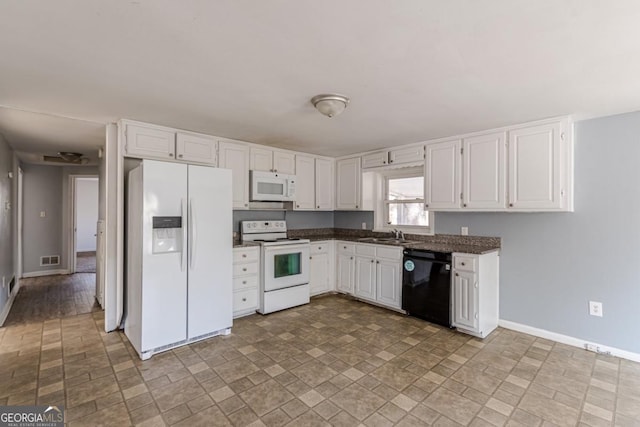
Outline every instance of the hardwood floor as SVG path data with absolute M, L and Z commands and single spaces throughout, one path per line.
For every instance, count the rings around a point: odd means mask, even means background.
M 76 269 L 76 273 L 96 273 L 96 252 L 94 251 L 92 252 L 78 252 L 77 254 Z
M 95 300 L 95 273 L 78 273 L 70 275 L 59 275 L 22 279 L 19 292 L 14 302 L 10 312 L 3 326 L 8 326 L 60 318 L 102 310 Z

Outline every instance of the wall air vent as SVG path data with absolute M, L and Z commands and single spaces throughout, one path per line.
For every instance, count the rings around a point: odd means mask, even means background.
M 52 255 L 48 256 L 42 256 L 40 259 L 40 266 L 59 265 L 60 261 L 60 259 L 59 255 Z

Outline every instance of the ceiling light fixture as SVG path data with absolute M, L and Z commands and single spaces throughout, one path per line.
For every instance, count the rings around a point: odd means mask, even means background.
M 321 94 L 314 96 L 311 100 L 311 102 L 320 113 L 331 118 L 340 114 L 345 110 L 350 101 L 350 99 L 345 96 L 337 94 Z

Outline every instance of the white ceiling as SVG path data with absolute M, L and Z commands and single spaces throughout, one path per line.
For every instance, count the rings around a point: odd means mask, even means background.
M 640 3 L 636 0 L 545 0 L 438 1 L 434 0 L 330 0 L 316 1 L 282 0 L 260 1 L 238 0 L 37 1 L 26 0 L 0 2 L 0 105 L 103 123 L 128 118 L 318 154 L 340 155 L 571 113 L 583 118 L 640 109 Z M 352 102 L 342 115 L 329 120 L 314 110 L 308 100 L 323 91 L 350 95 Z

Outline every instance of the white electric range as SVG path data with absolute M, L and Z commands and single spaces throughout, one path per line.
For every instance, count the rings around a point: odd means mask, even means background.
M 286 221 L 280 220 L 241 221 L 241 236 L 242 242 L 255 242 L 261 244 L 261 265 L 262 271 L 260 284 L 259 303 L 258 312 L 265 314 L 308 303 L 310 295 L 309 284 L 309 256 L 310 240 L 304 239 L 288 238 Z

